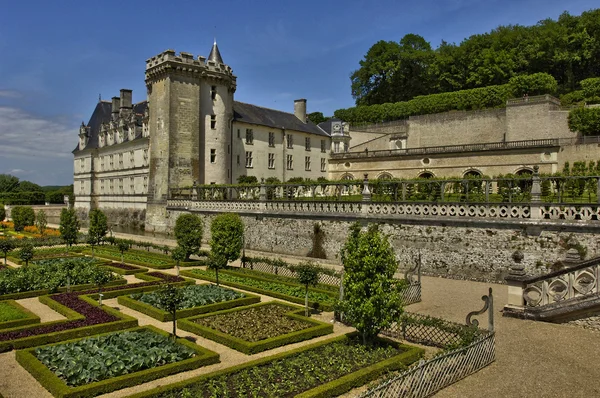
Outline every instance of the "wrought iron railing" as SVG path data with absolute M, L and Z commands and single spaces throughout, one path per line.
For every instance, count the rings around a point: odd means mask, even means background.
M 461 325 L 438 318 L 429 317 L 417 314 L 406 314 L 411 321 L 402 323 L 394 329 L 387 330 L 385 334 L 392 337 L 399 338 L 412 342 L 446 348 L 442 354 L 427 361 L 422 360 L 418 364 L 360 395 L 360 398 L 380 398 L 396 397 L 403 398 L 425 398 L 487 366 L 495 360 L 495 333 L 493 327 L 493 298 L 491 288 L 488 296 L 482 296 L 486 306 L 480 311 L 476 311 L 467 315 L 467 325 Z M 472 315 L 480 315 L 487 311 L 488 315 L 488 330 L 478 329 L 478 323 L 469 321 Z

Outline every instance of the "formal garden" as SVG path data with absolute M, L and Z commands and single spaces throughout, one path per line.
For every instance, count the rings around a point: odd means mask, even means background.
M 22 392 L 19 382 L 9 382 L 6 394 L 18 396 L 46 394 L 57 397 L 91 397 L 119 390 L 116 396 L 159 397 L 245 397 L 249 396 L 300 397 L 337 396 L 370 383 L 374 385 L 409 371 L 424 355 L 425 349 L 409 342 L 436 346 L 437 355 L 471 346 L 485 333 L 468 326 L 431 325 L 433 321 L 404 315 L 403 307 L 415 301 L 414 289 L 421 286 L 415 278 L 393 279 L 398 265 L 386 237 L 374 225 L 365 230 L 355 224 L 341 253 L 344 272 L 309 261 L 291 264 L 279 259 L 245 256 L 242 251 L 244 227 L 237 214 L 220 214 L 211 223 L 210 251 L 200 249 L 205 226 L 201 218 L 188 213 L 178 217 L 174 231 L 177 246 L 163 246 L 107 236 L 107 220 L 100 210 L 92 210 L 87 234 L 81 234 L 75 211 L 64 209 L 57 235 L 26 236 L 12 223 L 5 222 L 0 242 L 0 361 L 16 361 L 20 376 L 38 380 Z M 437 328 L 452 337 L 447 345 L 419 340 L 419 333 L 405 334 L 408 330 Z M 36 223 L 36 217 L 24 222 Z M 168 378 L 177 373 L 183 377 Z

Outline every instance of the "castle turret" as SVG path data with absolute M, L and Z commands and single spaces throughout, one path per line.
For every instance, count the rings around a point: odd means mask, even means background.
M 231 171 L 230 153 L 231 143 L 231 125 L 233 117 L 233 97 L 236 87 L 236 79 L 230 67 L 224 64 L 215 42 L 208 59 L 199 56 L 195 60 L 192 54 L 183 52 L 177 55 L 174 50 L 168 50 L 147 60 L 146 69 L 146 84 L 148 88 L 150 140 L 150 178 L 148 190 L 148 207 L 146 219 L 149 228 L 159 230 L 164 227 L 156 223 L 164 223 L 165 206 L 170 188 L 191 187 L 194 183 L 205 184 L 215 183 L 220 184 L 229 182 Z

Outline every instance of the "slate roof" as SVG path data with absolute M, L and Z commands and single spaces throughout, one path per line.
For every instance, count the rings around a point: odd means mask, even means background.
M 88 143 L 85 149 L 98 148 L 99 134 L 102 124 L 110 122 L 111 119 L 112 105 L 111 101 L 99 101 L 87 124 L 90 129 Z M 139 103 L 133 104 L 133 112 L 138 115 L 143 115 L 148 105 L 148 101 L 143 101 Z M 73 150 L 73 153 L 79 152 L 79 145 Z M 141 133 L 134 138 L 137 138 L 141 137 Z
M 331 135 L 332 131 L 332 122 L 335 121 L 341 121 L 341 119 L 335 118 L 331 118 L 324 122 L 319 123 L 318 126 L 319 127 L 330 135 Z
M 234 101 L 233 109 L 234 111 L 234 121 L 260 125 L 281 129 L 284 128 L 290 130 L 294 130 L 329 137 L 328 133 L 310 121 L 304 123 L 295 116 L 294 114 L 272 109 L 257 106 L 245 103 Z
M 224 63 L 217 45 L 216 40 L 215 41 L 208 57 L 208 60 L 213 61 L 219 64 L 223 64 Z

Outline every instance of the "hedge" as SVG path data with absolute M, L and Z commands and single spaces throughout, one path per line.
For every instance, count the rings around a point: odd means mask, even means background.
M 385 338 L 378 339 L 406 351 L 398 355 L 352 373 L 333 381 L 307 391 L 299 395 L 304 398 L 313 397 L 334 397 L 378 378 L 387 372 L 400 369 L 404 369 L 422 357 L 424 353 L 423 349 L 409 345 L 401 344 Z M 312 349 L 338 341 L 343 341 L 357 336 L 356 331 L 345 335 L 312 344 L 264 358 L 259 359 L 211 373 L 195 377 L 191 379 L 159 387 L 132 395 L 128 398 L 145 398 L 156 397 L 163 393 L 186 387 L 197 382 L 202 382 L 211 378 L 234 373 L 249 368 L 256 367 Z
M 260 297 L 246 293 L 244 293 L 245 297 L 227 301 L 178 310 L 176 314 L 176 319 L 185 318 L 201 314 L 212 313 L 216 311 L 220 311 L 237 307 L 250 305 L 260 302 Z M 118 303 L 139 312 L 147 315 L 162 322 L 172 321 L 173 318 L 171 313 L 158 308 L 138 300 L 136 300 L 128 296 L 118 296 Z
M 27 315 L 27 317 L 10 321 L 0 322 L 0 330 L 33 324 L 39 324 L 40 320 L 39 316 L 30 311 L 13 300 L 7 300 L 2 302 L 16 308 L 16 309 Z
M 67 287 L 59 287 L 56 292 L 52 292 L 48 289 L 44 289 L 31 291 L 22 292 L 0 295 L 0 301 L 8 300 L 13 299 L 15 300 L 28 298 L 42 296 L 50 294 L 58 293 L 67 291 Z M 97 285 L 91 283 L 89 284 L 74 285 L 70 287 L 70 291 L 77 291 L 88 290 L 92 289 L 97 288 Z M 123 279 L 112 281 L 104 285 L 104 287 L 108 287 L 122 285 L 127 284 L 127 280 Z
M 600 97 L 600 76 L 595 78 L 590 78 L 580 81 L 581 88 L 586 99 L 591 99 L 595 97 Z
M 600 135 L 600 107 L 590 108 L 579 107 L 574 109 L 569 112 L 568 121 L 568 126 L 571 131 L 577 131 L 584 135 Z
M 136 268 L 128 270 L 114 266 L 113 267 L 114 262 L 110 261 L 105 262 L 107 263 L 99 264 L 99 265 L 103 267 L 108 268 L 110 271 L 120 275 L 130 275 L 148 272 L 147 268 L 131 265 L 130 266 Z
M 333 333 L 333 325 L 309 318 L 303 317 L 304 309 L 277 301 L 261 303 L 210 313 L 190 318 L 178 320 L 177 324 L 179 328 L 214 341 L 249 355 L 286 345 Z M 258 307 L 273 304 L 278 304 L 290 308 L 290 312 L 286 313 L 287 317 L 315 325 L 305 329 L 290 333 L 254 342 L 247 341 L 196 323 L 193 321 L 203 318 L 215 316 L 222 314 L 232 313 Z
M 19 349 L 33 347 L 97 334 L 102 333 L 126 329 L 138 326 L 138 320 L 134 318 L 121 313 L 112 308 L 103 305 L 102 309 L 121 320 L 78 328 L 43 334 L 12 340 L 0 341 L 0 352 L 10 351 L 12 349 Z M 39 301 L 68 318 L 65 320 L 43 323 L 43 325 L 50 325 L 63 323 L 81 319 L 84 319 L 84 316 L 57 302 L 52 300 L 50 296 L 40 296 Z M 8 332 L 14 329 L 24 330 L 30 328 L 40 326 L 38 325 L 30 325 L 25 327 L 13 328 L 1 331 Z M 98 305 L 93 299 L 85 296 L 79 296 L 80 299 L 84 300 L 93 305 Z
M 84 254 L 75 253 L 71 254 L 71 253 L 67 254 L 65 253 L 61 254 L 55 253 L 57 254 L 39 254 L 35 251 L 33 260 L 29 260 L 29 265 L 33 262 L 42 260 L 60 258 L 75 258 L 84 257 Z M 11 254 L 7 255 L 7 259 L 12 262 L 19 265 L 23 265 L 26 263 L 19 258 L 14 256 L 14 255 L 18 253 L 11 252 Z
M 256 293 L 261 294 L 295 303 L 305 305 L 305 299 L 284 294 L 239 283 L 219 280 L 220 284 Z M 204 275 L 197 275 L 190 271 L 181 271 L 181 275 L 198 279 L 206 280 L 212 282 L 216 282 L 216 278 Z M 316 309 L 319 308 L 326 312 L 334 310 L 333 305 L 323 303 L 319 302 L 309 301 L 309 306 Z M 245 277 L 252 279 L 271 283 L 275 281 L 271 279 L 263 278 L 255 276 L 243 275 Z M 309 288 L 309 290 L 328 295 L 334 298 L 338 298 L 333 296 L 330 291 Z M 295 287 L 303 287 L 303 285 L 280 281 L 277 281 L 277 283 Z M 221 270 L 220 274 L 227 274 L 227 270 Z M 239 274 L 231 273 L 234 275 L 239 276 Z
M 117 297 L 124 295 L 139 293 L 156 290 L 160 286 L 158 283 L 154 285 L 149 285 L 143 286 L 127 289 L 111 291 L 102 291 L 103 299 L 109 299 Z M 153 282 L 162 280 L 146 273 L 139 273 L 134 275 L 136 278 L 144 281 Z M 195 280 L 184 278 L 182 278 L 186 280 L 182 282 L 175 282 L 170 284 L 177 286 L 182 286 L 195 284 Z M 98 293 L 91 293 L 87 295 L 93 299 L 98 300 Z
M 454 110 L 473 110 L 500 107 L 504 107 L 508 98 L 519 97 L 526 93 L 530 95 L 554 93 L 557 87 L 556 80 L 550 75 L 543 72 L 530 75 L 514 76 L 507 84 L 490 86 L 465 90 L 420 96 L 415 97 L 409 101 L 362 106 L 336 110 L 334 116 L 352 124 L 382 122 L 409 118 L 409 116 L 439 113 Z
M 32 205 L 45 204 L 46 197 L 45 192 L 33 191 L 31 192 L 4 192 L 0 193 L 0 202 L 9 205 Z
M 161 265 L 146 263 L 146 262 L 128 259 L 124 262 L 127 264 L 132 264 L 155 269 L 170 269 L 174 267 L 175 263 Z M 115 255 L 105 254 L 106 253 L 99 254 L 94 251 L 94 257 L 97 257 L 111 260 L 121 262 L 121 257 L 119 253 L 115 253 Z M 89 249 L 84 249 L 83 253 L 91 256 L 93 252 Z M 151 258 L 151 256 L 140 256 L 141 257 L 146 257 Z M 163 260 L 162 258 L 159 259 Z
M 137 385 L 173 374 L 198 368 L 220 362 L 219 354 L 199 346 L 182 338 L 178 338 L 177 343 L 185 346 L 195 351 L 196 355 L 194 357 L 177 362 L 156 367 L 76 387 L 69 386 L 35 357 L 35 348 L 17 351 L 16 356 L 18 363 L 22 366 L 49 391 L 56 397 L 63 398 L 89 397 L 111 392 L 120 389 Z M 146 326 L 129 329 L 122 332 L 131 331 L 149 330 L 168 337 L 168 333 L 152 326 Z M 81 340 L 83 339 L 79 338 L 51 345 L 60 345 Z

